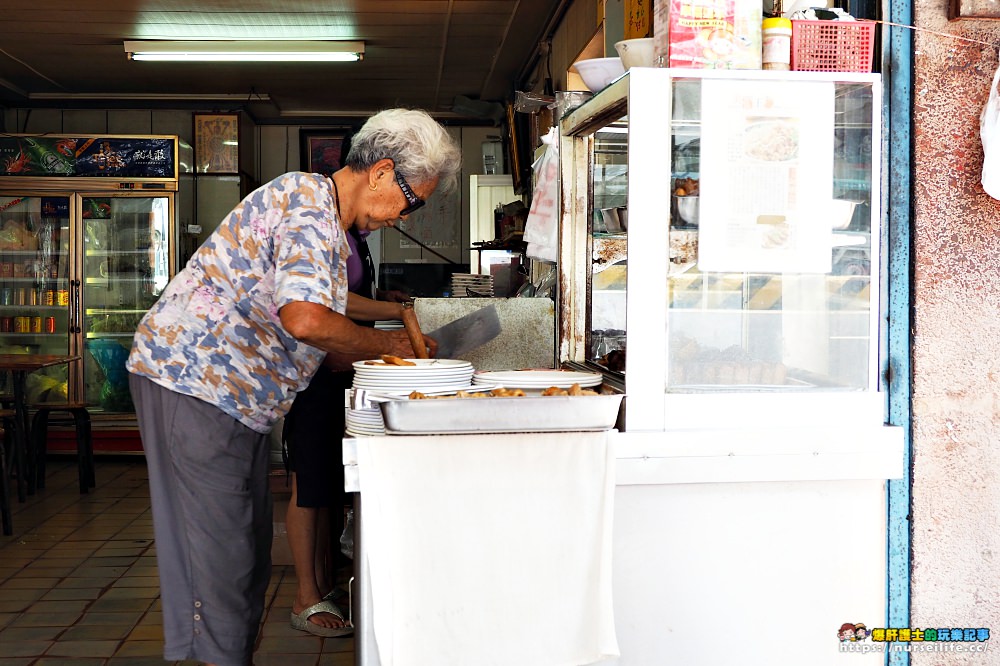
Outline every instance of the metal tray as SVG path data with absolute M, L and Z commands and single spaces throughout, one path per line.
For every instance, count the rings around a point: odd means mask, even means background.
M 419 400 L 391 400 L 380 403 L 386 434 L 465 434 L 488 433 L 585 431 L 613 429 L 624 394 L 590 396 L 540 396 L 473 398 L 446 398 Z

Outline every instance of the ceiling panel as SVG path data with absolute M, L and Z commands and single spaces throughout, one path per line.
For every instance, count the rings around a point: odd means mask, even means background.
M 186 0 L 3 0 L 5 32 L 0 47 L 0 103 L 9 106 L 94 106 L 94 96 L 105 96 L 109 106 L 121 106 L 121 99 L 166 94 L 177 96 L 175 105 L 192 95 L 268 95 L 272 103 L 252 105 L 252 111 L 260 120 L 278 122 L 284 112 L 325 114 L 371 112 L 390 105 L 416 106 L 447 115 L 456 95 L 501 102 L 512 94 L 516 76 L 536 54 L 538 43 L 553 14 L 562 11 L 564 0 Z M 336 38 L 366 41 L 366 58 L 360 63 L 296 64 L 201 64 L 129 62 L 123 48 L 124 40 L 152 38 L 194 39 L 247 38 Z M 158 100 L 145 105 L 170 106 L 170 100 Z

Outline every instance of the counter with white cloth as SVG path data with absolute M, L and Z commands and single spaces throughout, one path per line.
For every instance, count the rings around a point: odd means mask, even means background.
M 387 666 L 466 665 L 576 666 L 618 655 L 612 607 L 611 560 L 615 459 L 608 432 L 372 437 L 344 440 L 348 490 L 360 491 L 356 515 L 359 533 L 355 551 L 359 581 L 356 648 L 359 664 Z
M 875 626 L 886 614 L 886 481 L 901 476 L 904 440 L 901 429 L 892 427 L 751 428 L 723 423 L 718 429 L 658 432 L 390 437 L 345 440 L 345 469 L 348 491 L 359 491 L 360 502 L 374 501 L 360 482 L 358 443 L 372 450 L 383 445 L 421 447 L 407 452 L 421 460 L 406 489 L 388 489 L 400 505 L 416 497 L 426 507 L 426 490 L 445 487 L 438 482 L 466 467 L 471 475 L 456 495 L 436 495 L 435 504 L 403 527 L 420 548 L 436 548 L 437 530 L 445 530 L 444 543 L 460 542 L 461 550 L 444 553 L 464 568 L 462 575 L 479 576 L 478 586 L 495 595 L 516 594 L 484 629 L 509 650 L 493 659 L 463 661 L 458 653 L 423 663 L 503 664 L 544 663 L 521 658 L 537 645 L 520 641 L 548 610 L 543 592 L 535 575 L 555 568 L 563 554 L 543 539 L 566 539 L 578 516 L 569 495 L 580 472 L 561 469 L 538 480 L 549 492 L 533 503 L 497 492 L 493 483 L 504 483 L 514 464 L 493 454 L 532 455 L 535 444 L 542 441 L 609 442 L 617 460 L 605 483 L 615 482 L 612 553 L 615 643 L 601 642 L 592 652 L 611 654 L 616 643 L 622 656 L 603 659 L 601 666 L 644 666 L 674 662 L 718 666 L 739 663 L 805 663 L 835 666 L 844 658 L 835 648 L 835 629 L 848 620 Z M 419 584 L 408 632 L 423 633 L 431 643 L 451 624 L 450 576 L 445 561 L 409 561 L 408 579 L 394 573 L 392 593 Z M 520 512 L 540 506 L 564 507 L 565 517 L 538 542 L 502 515 L 495 525 L 472 518 L 486 503 Z M 371 585 L 363 586 L 355 608 L 357 664 L 380 666 L 371 619 L 373 607 L 385 602 L 371 596 Z M 373 549 L 402 548 L 403 559 L 417 547 L 364 543 L 371 538 L 367 506 L 356 511 L 361 536 L 355 550 L 357 576 L 366 580 Z M 388 639 L 379 631 L 379 641 L 393 640 L 396 664 L 420 663 L 420 655 L 403 655 L 399 635 Z M 761 621 L 781 628 L 781 641 L 759 641 Z M 468 542 L 491 539 L 490 566 L 476 566 L 486 546 Z M 728 645 L 739 645 L 739 651 L 713 649 L 723 627 Z M 532 575 L 518 580 L 507 554 Z M 603 605 L 592 614 L 606 627 Z M 396 607 L 389 622 L 394 625 L 402 619 Z M 452 522 L 454 513 L 465 514 L 470 520 Z M 539 635 L 552 631 L 546 624 L 537 624 Z M 858 656 L 866 664 L 882 655 Z M 451 440 L 464 446 L 438 448 Z M 537 469 L 522 457 L 522 469 Z M 583 603 L 566 597 L 565 606 Z M 527 447 L 504 449 L 506 442 Z M 609 559 L 601 549 L 601 565 Z

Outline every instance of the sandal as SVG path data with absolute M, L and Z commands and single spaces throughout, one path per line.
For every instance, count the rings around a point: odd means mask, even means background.
M 337 606 L 328 600 L 324 600 L 305 609 L 300 613 L 291 613 L 290 624 L 293 629 L 307 632 L 322 637 L 340 637 L 347 636 L 353 633 L 354 629 L 353 625 L 349 619 L 345 619 L 343 614 Z M 318 625 L 309 621 L 310 617 L 319 613 L 328 613 L 347 623 L 344 627 L 326 627 Z

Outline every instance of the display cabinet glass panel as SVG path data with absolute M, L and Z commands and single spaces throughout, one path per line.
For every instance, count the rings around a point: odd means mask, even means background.
M 95 196 L 82 196 L 83 254 L 82 278 L 83 294 L 83 334 L 85 339 L 84 398 L 99 409 L 109 412 L 129 412 L 134 410 L 129 392 L 125 364 L 138 323 L 166 286 L 170 278 L 169 263 L 170 198 L 166 196 Z
M 0 196 L 0 353 L 67 354 L 70 342 L 70 289 L 69 280 L 70 196 L 34 196 Z M 28 376 L 26 387 L 28 400 L 32 403 L 66 401 L 69 389 L 69 365 L 61 365 L 35 371 Z M 9 378 L 2 377 L 3 390 L 9 392 Z
M 629 72 L 561 120 L 563 228 L 561 232 L 562 307 L 559 361 L 598 369 L 628 393 L 630 408 L 638 386 L 645 401 L 652 395 L 750 394 L 873 394 L 878 391 L 879 219 L 879 140 L 880 81 L 877 75 L 822 73 L 653 69 Z

